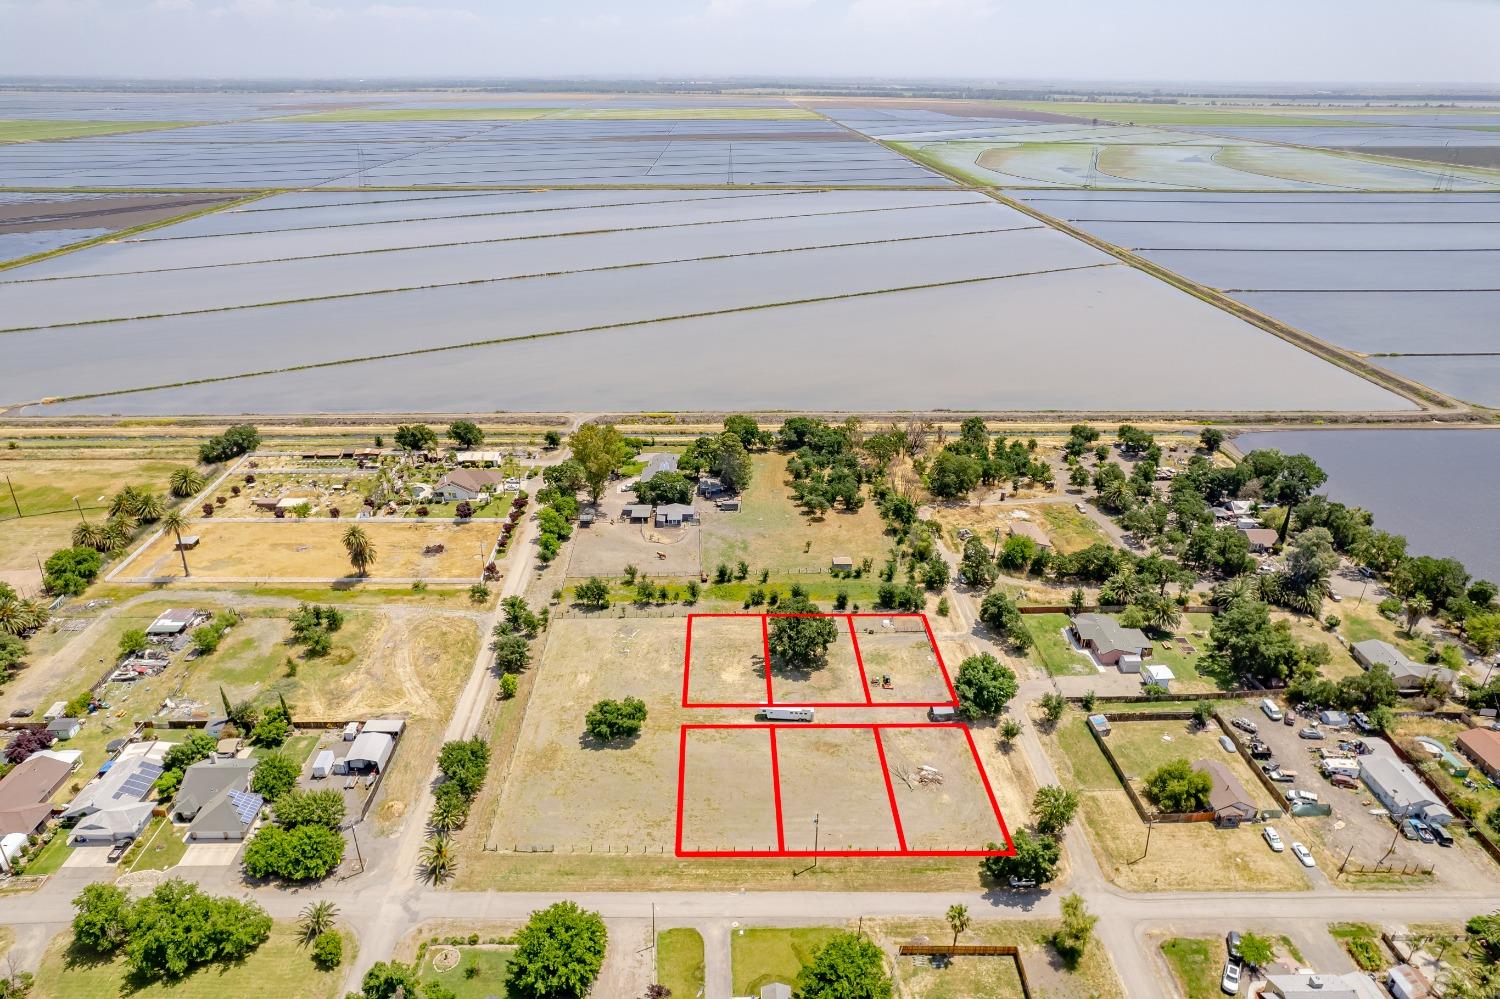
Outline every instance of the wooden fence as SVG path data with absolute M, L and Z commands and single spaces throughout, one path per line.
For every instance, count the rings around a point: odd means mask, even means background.
M 917 956 L 948 958 L 959 956 L 986 956 L 1008 958 L 1013 960 L 1024 999 L 1031 999 L 1032 995 L 1023 959 L 1018 948 L 1010 945 L 929 945 L 901 944 L 898 949 L 898 957 Z
M 1085 719 L 1084 724 L 1127 794 L 1141 821 L 1148 823 L 1183 823 L 1211 821 L 1216 817 L 1214 812 L 1171 813 L 1159 812 L 1147 805 L 1123 770 L 1103 736 Z M 1106 715 L 1110 723 L 1136 721 L 1187 720 L 1192 717 L 1190 712 L 1139 712 L 1112 718 Z

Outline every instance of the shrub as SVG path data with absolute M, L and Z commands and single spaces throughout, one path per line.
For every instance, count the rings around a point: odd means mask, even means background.
M 640 698 L 628 697 L 620 701 L 602 700 L 596 703 L 586 715 L 585 728 L 589 735 L 602 742 L 609 742 L 638 735 L 647 716 L 646 704 Z
M 102 555 L 92 548 L 77 546 L 58 550 L 47 559 L 43 567 L 43 581 L 48 593 L 62 595 L 80 595 L 97 576 L 102 566 Z
M 244 852 L 243 862 L 246 873 L 253 878 L 277 877 L 288 881 L 303 881 L 321 879 L 334 871 L 342 860 L 346 842 L 340 833 L 323 825 L 307 824 L 288 829 L 278 825 L 264 826 L 248 843 Z
M 343 958 L 343 938 L 338 932 L 329 930 L 320 934 L 314 939 L 312 953 L 313 962 L 321 970 L 328 971 L 341 965 Z

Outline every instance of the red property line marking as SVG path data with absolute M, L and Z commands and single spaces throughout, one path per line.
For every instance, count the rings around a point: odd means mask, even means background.
M 777 850 L 785 852 L 784 826 L 779 774 L 779 763 L 776 734 L 776 730 L 773 726 L 769 731 L 769 736 L 775 812 L 777 835 Z
M 874 704 L 871 696 L 869 683 L 862 659 L 862 656 L 857 637 L 855 632 L 853 614 L 846 615 L 849 632 L 862 687 L 867 704 Z
M 691 723 L 682 725 L 679 777 L 678 830 L 677 856 L 688 858 L 804 858 L 819 857 L 864 858 L 964 857 L 1014 856 L 1014 845 L 977 751 L 977 747 L 967 726 L 957 723 L 894 722 L 888 723 L 767 723 L 753 722 L 740 724 Z M 883 743 L 878 741 L 880 729 L 962 729 L 972 758 L 1004 841 L 1004 849 L 932 850 L 916 850 L 905 848 L 894 850 L 719 850 L 687 851 L 681 846 L 686 743 L 688 730 L 767 729 L 774 744 L 776 729 L 870 729 L 874 731 L 884 768 Z M 780 824 L 779 757 L 772 756 L 778 814 L 778 843 L 784 846 Z M 898 826 L 898 836 L 904 844 L 904 833 L 899 824 L 898 809 L 892 799 L 893 810 Z M 889 771 L 885 769 L 888 794 L 893 794 Z
M 763 646 L 763 666 L 766 689 L 766 704 L 774 704 L 774 697 L 769 644 L 768 618 L 762 614 L 761 619 Z
M 769 620 L 774 617 L 843 617 L 848 620 L 857 664 L 864 689 L 865 700 L 837 702 L 785 702 L 799 707 L 850 708 L 871 707 L 879 709 L 905 708 L 956 707 L 958 703 L 957 695 L 925 614 L 864 612 L 843 614 L 822 613 L 784 614 L 727 612 L 723 613 L 694 613 L 687 616 L 687 650 L 685 654 L 682 707 L 690 708 L 757 709 L 776 704 L 769 654 Z M 928 701 L 873 701 L 862 661 L 862 654 L 853 622 L 855 618 L 913 618 L 922 622 L 931 649 L 949 696 L 948 700 Z M 697 617 L 710 618 L 757 618 L 761 621 L 766 695 L 765 701 L 692 701 L 690 692 L 692 624 Z
M 908 850 L 893 786 L 884 750 L 879 728 L 875 726 L 872 730 L 883 777 L 887 792 L 899 846 L 902 851 Z
M 675 839 L 675 851 L 679 856 L 683 854 L 683 835 L 685 796 L 686 757 L 688 736 L 688 728 L 683 726 L 680 733 L 678 781 L 678 794 Z

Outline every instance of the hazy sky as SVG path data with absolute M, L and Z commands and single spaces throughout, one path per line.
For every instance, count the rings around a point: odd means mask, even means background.
M 0 74 L 209 77 L 784 75 L 1265 81 L 1500 82 L 1500 0 L 612 0 L 0 0 Z

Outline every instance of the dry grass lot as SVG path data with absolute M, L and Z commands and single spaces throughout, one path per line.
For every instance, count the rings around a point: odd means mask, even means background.
M 260 517 L 268 520 L 275 519 L 272 512 L 255 505 L 254 500 L 294 498 L 307 500 L 314 516 L 323 517 L 330 516 L 329 508 L 339 508 L 341 516 L 352 518 L 363 505 L 364 497 L 372 491 L 379 481 L 377 473 L 352 469 L 310 470 L 305 472 L 289 473 L 254 473 L 256 480 L 253 484 L 245 484 L 241 475 L 230 476 L 215 492 L 211 499 L 216 505 L 221 497 L 225 502 L 217 507 L 217 517 Z
M 722 617 L 694 616 L 689 624 L 679 625 L 685 630 L 691 628 L 691 661 L 688 682 L 689 703 L 763 703 L 766 699 L 765 674 L 765 639 L 762 620 L 759 616 L 728 616 Z
M 884 629 L 879 619 L 856 619 L 857 637 L 865 672 L 871 683 L 870 689 L 871 697 L 876 703 L 889 702 L 925 703 L 951 701 L 952 695 L 944 681 L 937 655 L 925 631 L 897 631 Z M 882 684 L 884 676 L 891 676 L 891 687 L 887 688 Z
M 1149 854 L 1144 854 L 1147 831 L 1087 730 L 1082 713 L 1070 709 L 1043 743 L 1065 786 L 1078 788 L 1082 799 L 1081 815 L 1104 874 L 1124 889 L 1143 891 L 1202 890 L 1302 890 L 1308 882 L 1291 853 L 1275 854 L 1267 849 L 1255 825 L 1234 830 L 1218 830 L 1208 823 L 1159 825 L 1153 830 Z M 1183 755 L 1195 760 L 1202 755 L 1191 742 L 1185 745 L 1174 738 L 1174 744 L 1160 743 L 1167 751 L 1154 746 L 1148 755 L 1143 744 L 1129 766 L 1148 770 L 1151 756 L 1164 756 L 1189 748 Z M 1112 749 L 1121 730 L 1138 723 L 1118 726 L 1110 737 Z M 1227 761 L 1228 755 L 1214 744 L 1209 750 Z M 1248 779 L 1245 784 L 1252 795 L 1263 792 Z M 1174 723 L 1185 736 L 1187 723 Z M 1125 743 L 1144 738 L 1127 736 Z
M 754 728 L 691 729 L 688 738 L 683 803 L 683 847 L 687 852 L 773 850 L 778 848 L 769 730 Z
M 934 728 L 885 728 L 880 734 L 908 848 L 914 850 L 975 850 L 993 842 L 1004 845 L 1004 838 L 962 730 L 938 727 Z M 942 784 L 920 781 L 919 772 L 922 767 L 932 767 L 941 773 Z
M 1089 946 L 1075 971 L 1066 971 L 1045 939 L 1058 927 L 1055 921 L 1033 920 L 979 920 L 959 939 L 961 944 L 1011 945 L 1020 949 L 1033 995 L 1056 999 L 1123 999 L 1125 992 L 1104 948 L 1096 944 Z M 1022 995 L 1019 979 L 1010 958 L 964 957 L 939 966 L 913 958 L 895 959 L 894 976 L 899 984 L 897 994 L 914 999 L 1018 999 Z M 917 920 L 882 919 L 863 923 L 866 931 L 891 954 L 903 943 L 950 943 L 953 937 L 945 921 L 935 919 Z
M 808 671 L 792 669 L 773 656 L 771 665 L 773 698 L 776 703 L 863 703 L 866 698 L 847 618 L 833 617 L 836 639 L 828 648 L 826 666 Z M 776 619 L 774 615 L 767 624 L 774 628 Z
M 188 553 L 188 564 L 194 580 L 283 579 L 337 579 L 354 575 L 341 540 L 350 523 L 321 521 L 272 521 L 265 523 L 216 523 L 212 520 L 194 524 L 193 531 L 202 539 L 198 547 Z M 378 555 L 368 574 L 376 578 L 477 580 L 481 567 L 481 550 L 486 556 L 499 533 L 495 525 L 489 523 L 437 521 L 409 523 L 361 523 Z M 151 580 L 182 577 L 182 567 L 173 536 L 165 535 L 152 542 L 120 576 L 120 580 Z M 442 544 L 446 551 L 436 556 L 423 556 L 424 546 Z
M 560 851 L 591 848 L 673 849 L 679 724 L 686 719 L 680 703 L 684 632 L 681 619 L 561 619 L 552 624 L 531 697 L 490 839 L 503 849 L 540 844 L 552 844 Z M 597 746 L 583 733 L 584 714 L 599 699 L 640 696 L 650 712 L 640 737 L 610 746 Z M 739 778 L 726 771 L 721 779 L 734 782 Z
M 818 818 L 818 849 L 871 851 L 899 849 L 894 820 L 873 732 L 869 729 L 780 728 L 777 737 L 785 838 L 788 850 L 814 850 L 814 818 Z
M 873 503 L 867 501 L 859 511 L 849 513 L 833 510 L 819 518 L 808 518 L 793 502 L 786 484 L 785 457 L 778 454 L 753 455 L 754 473 L 751 486 L 742 497 L 742 511 L 706 518 L 703 529 L 702 564 L 711 573 L 720 562 L 732 567 L 744 559 L 754 572 L 765 568 L 774 573 L 803 568 L 826 573 L 835 555 L 849 555 L 857 563 L 869 556 L 877 565 L 884 561 L 891 543 Z
M 1004 507 L 973 505 L 935 507 L 933 517 L 944 527 L 946 541 L 957 551 L 962 550 L 956 536 L 959 529 L 967 528 L 992 547 L 995 543 L 995 530 L 999 530 L 1002 543 L 1013 520 L 1026 520 L 1043 529 L 1057 552 L 1070 553 L 1110 539 L 1093 519 L 1073 508 L 1077 498 L 1068 496 L 1066 501 Z M 1016 512 L 1025 512 L 1026 518 L 1015 518 Z

